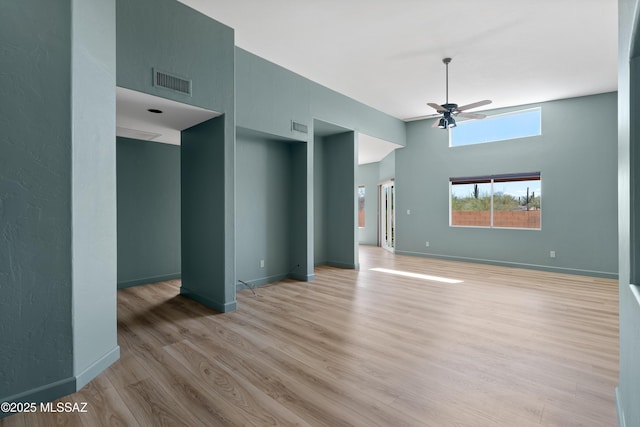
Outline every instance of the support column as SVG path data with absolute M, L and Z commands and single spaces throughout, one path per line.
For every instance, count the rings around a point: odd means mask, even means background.
M 72 393 L 83 386 L 119 357 L 116 334 L 115 67 L 115 5 L 113 0 L 61 0 L 51 1 L 0 2 L 0 55 L 3 59 L 3 70 L 0 78 L 0 192 L 0 310 L 0 401 L 47 401 Z

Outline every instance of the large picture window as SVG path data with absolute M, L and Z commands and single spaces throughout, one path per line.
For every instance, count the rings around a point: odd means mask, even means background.
M 450 226 L 457 226 L 506 228 L 541 229 L 541 178 L 539 172 L 471 177 L 450 178 Z

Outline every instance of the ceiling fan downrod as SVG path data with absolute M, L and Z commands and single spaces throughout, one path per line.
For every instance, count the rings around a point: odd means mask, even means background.
M 448 66 L 452 59 L 448 57 L 442 60 L 445 65 L 446 69 L 446 104 L 449 104 L 448 95 Z

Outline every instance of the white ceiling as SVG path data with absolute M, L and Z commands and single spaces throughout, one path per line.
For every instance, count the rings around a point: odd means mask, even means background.
M 402 148 L 402 146 L 394 143 L 370 136 L 365 134 L 359 133 L 358 136 L 358 165 L 377 162 L 385 158 L 389 154 L 397 148 Z
M 445 1 L 423 0 L 268 0 L 179 0 L 185 4 L 235 29 L 236 45 L 312 80 L 398 118 L 407 119 L 433 114 L 426 102 L 445 103 L 445 68 L 441 61 L 445 57 L 453 57 L 450 67 L 450 101 L 462 105 L 485 99 L 493 100 L 492 108 L 519 105 L 617 90 L 617 0 L 459 0 Z
M 116 87 L 116 135 L 118 136 L 180 145 L 180 131 L 220 115 L 216 112 L 166 99 L 123 88 Z M 156 109 L 163 112 L 159 114 L 149 112 L 148 109 Z

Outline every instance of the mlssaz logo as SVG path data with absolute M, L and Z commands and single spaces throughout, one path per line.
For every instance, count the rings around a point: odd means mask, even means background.
M 47 412 L 54 413 L 59 412 L 70 413 L 74 412 L 79 413 L 87 413 L 87 402 L 47 402 L 45 403 L 40 403 L 40 412 Z

